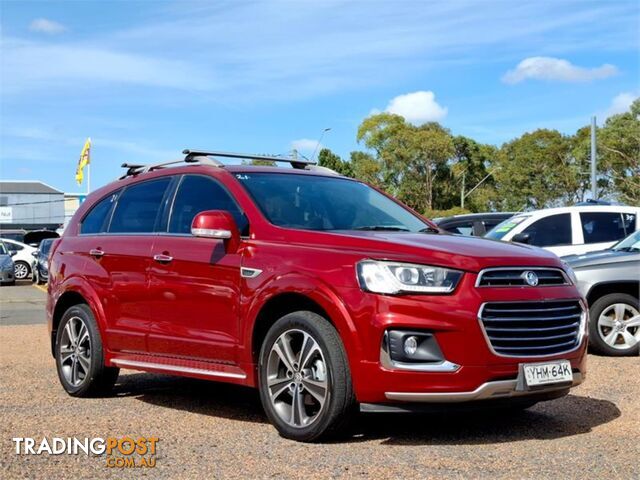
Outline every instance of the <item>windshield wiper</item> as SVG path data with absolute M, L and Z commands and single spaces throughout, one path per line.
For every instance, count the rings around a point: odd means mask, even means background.
M 403 231 L 407 232 L 411 231 L 408 228 L 397 226 L 376 225 L 368 226 L 357 227 L 353 230 L 370 231 Z
M 612 248 L 612 250 L 620 252 L 627 252 L 636 251 L 640 251 L 640 249 L 633 247 L 629 246 L 631 247 L 616 248 L 618 249 Z
M 418 231 L 420 233 L 434 233 L 436 234 L 441 232 L 436 228 L 428 226 Z

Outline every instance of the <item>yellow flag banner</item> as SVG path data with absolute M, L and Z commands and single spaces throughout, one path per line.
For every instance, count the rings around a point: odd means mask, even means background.
M 90 164 L 91 139 L 87 138 L 81 153 L 78 164 L 75 177 L 78 185 L 82 184 L 84 177 L 84 168 Z

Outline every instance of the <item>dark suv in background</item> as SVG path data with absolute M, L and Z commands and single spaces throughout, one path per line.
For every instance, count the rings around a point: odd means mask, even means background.
M 266 414 L 283 436 L 303 441 L 317 440 L 341 431 L 356 407 L 366 411 L 412 410 L 423 405 L 506 402 L 511 408 L 526 408 L 538 402 L 563 396 L 584 380 L 587 312 L 571 270 L 554 255 L 532 246 L 443 234 L 435 225 L 385 194 L 365 184 L 297 159 L 286 159 L 292 168 L 222 164 L 217 157 L 234 157 L 283 162 L 281 158 L 213 152 L 186 152 L 185 162 L 148 166 L 126 164 L 127 172 L 121 179 L 93 192 L 81 206 L 50 254 L 47 314 L 53 351 L 61 384 L 71 396 L 89 396 L 113 387 L 120 367 L 230 382 L 258 388 Z

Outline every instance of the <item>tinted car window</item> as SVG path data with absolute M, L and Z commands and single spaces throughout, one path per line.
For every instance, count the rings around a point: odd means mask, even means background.
M 160 212 L 165 192 L 171 181 L 170 177 L 164 177 L 160 179 L 144 182 L 127 187 L 118 199 L 117 203 L 109 229 L 109 233 L 149 233 L 154 231 L 157 218 Z
M 622 213 L 623 222 L 625 229 L 627 236 L 636 230 L 636 215 L 631 213 Z
M 472 236 L 474 232 L 473 231 L 473 222 L 452 225 L 445 227 L 446 231 L 456 234 L 468 236 Z
M 117 197 L 117 192 L 103 199 L 94 206 L 84 218 L 81 224 L 80 231 L 81 234 L 92 234 L 104 232 L 107 226 L 106 224 L 114 201 Z
M 242 235 L 248 235 L 248 223 L 246 218 L 227 191 L 216 181 L 208 177 L 195 175 L 188 175 L 182 179 L 173 205 L 169 228 L 169 233 L 190 233 L 193 219 L 198 213 L 208 210 L 226 210 L 233 216 Z
M 419 232 L 429 230 L 432 228 L 409 211 L 372 188 L 362 183 L 342 178 L 292 174 L 268 173 L 240 173 L 235 176 L 249 192 L 270 222 L 281 227 L 315 230 L 379 230 Z
M 585 244 L 596 243 L 610 242 L 625 238 L 625 225 L 623 220 L 623 216 L 619 213 L 613 212 L 584 212 L 580 214 L 584 239 Z
M 524 229 L 522 233 L 529 234 L 529 244 L 541 247 L 559 245 L 568 245 L 572 243 L 571 220 L 570 213 L 561 214 L 548 216 L 541 219 Z

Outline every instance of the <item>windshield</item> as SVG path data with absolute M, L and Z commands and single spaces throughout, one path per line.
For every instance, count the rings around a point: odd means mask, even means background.
M 322 231 L 339 230 L 377 230 L 414 232 L 437 231 L 410 212 L 374 189 L 362 183 L 346 179 L 306 175 L 271 173 L 249 173 L 236 173 L 236 178 L 244 185 L 258 206 L 270 222 L 281 227 Z
M 6 250 L 5 246 L 3 242 L 0 242 L 0 255 L 7 255 L 8 253 L 7 248 Z
M 640 251 L 640 231 L 637 231 L 624 239 L 612 247 L 613 250 L 618 251 Z
M 529 215 L 520 215 L 508 219 L 502 222 L 497 225 L 484 236 L 487 238 L 499 240 L 503 238 L 506 234 L 512 230 L 519 224 L 530 217 Z

